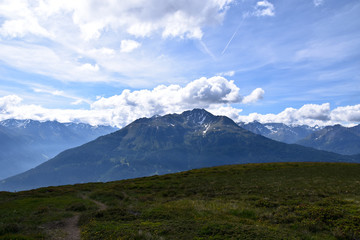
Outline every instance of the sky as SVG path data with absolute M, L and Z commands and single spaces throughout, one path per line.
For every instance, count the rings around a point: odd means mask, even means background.
M 42 120 L 56 120 L 62 122 L 85 122 L 93 125 L 102 124 L 122 127 L 138 118 L 175 113 L 195 108 L 203 108 L 217 115 L 226 115 L 236 121 L 280 122 L 291 125 L 317 125 L 321 126 L 337 124 L 352 126 L 360 122 L 360 0 L 137 0 L 127 1 L 105 0 L 0 0 L 0 120 L 12 118 Z

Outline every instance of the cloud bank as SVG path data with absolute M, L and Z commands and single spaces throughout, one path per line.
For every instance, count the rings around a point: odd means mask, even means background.
M 202 108 L 207 109 L 218 115 L 226 115 L 233 118 L 238 116 L 242 109 L 231 108 L 230 104 L 239 103 L 252 103 L 262 99 L 264 92 L 261 88 L 257 88 L 248 96 L 241 96 L 239 87 L 232 81 L 220 76 L 208 78 L 201 78 L 193 81 L 182 87 L 179 85 L 160 85 L 151 90 L 145 90 L 131 91 L 127 89 L 123 90 L 121 94 L 108 97 L 102 97 L 91 103 L 90 109 L 86 110 L 46 109 L 40 106 L 23 104 L 20 96 L 12 95 L 0 98 L 0 119 L 13 118 L 21 119 L 50 120 L 57 120 L 61 122 L 77 121 L 90 123 L 94 125 L 99 124 L 108 124 L 121 127 L 141 117 L 150 117 L 157 114 L 161 115 L 169 113 L 180 113 L 186 110 L 197 108 Z M 51 91 L 51 94 L 59 94 L 63 95 L 66 93 L 61 92 Z
M 160 85 L 151 90 L 145 90 L 131 91 L 127 89 L 123 90 L 121 94 L 108 97 L 100 97 L 95 101 L 90 104 L 90 109 L 48 109 L 38 105 L 31 105 L 24 103 L 22 99 L 18 96 L 14 95 L 5 96 L 0 98 L 0 120 L 11 118 L 21 119 L 48 120 L 56 120 L 62 122 L 84 122 L 94 125 L 103 124 L 122 127 L 139 118 L 144 117 L 150 117 L 154 115 L 163 115 L 169 113 L 180 113 L 186 110 L 197 108 L 203 108 L 217 115 L 225 115 L 237 122 L 247 122 L 258 121 L 262 123 L 278 122 L 290 125 L 308 125 L 313 126 L 317 125 L 321 126 L 338 124 L 349 125 L 359 124 L 360 120 L 360 105 L 346 106 L 338 107 L 332 110 L 329 103 L 319 104 L 306 104 L 298 109 L 294 108 L 288 108 L 277 114 L 264 114 L 252 113 L 245 116 L 240 114 L 243 110 L 232 105 L 237 104 L 243 104 L 244 108 L 248 104 L 254 103 L 262 99 L 265 91 L 259 87 L 246 96 L 241 96 L 239 87 L 232 81 L 220 76 L 217 76 L 209 78 L 201 78 L 193 81 L 182 87 L 178 85 Z M 57 94 L 66 94 L 62 92 L 54 92 Z
M 54 22 L 60 18 L 67 17 L 71 27 L 78 31 L 84 40 L 99 39 L 106 29 L 112 29 L 114 30 L 123 29 L 129 34 L 138 37 L 148 36 L 158 31 L 165 37 L 201 38 L 203 33 L 201 27 L 221 22 L 229 4 L 233 1 L 230 0 L 193 1 L 181 0 L 172 1 L 162 0 L 113 1 L 109 0 L 98 1 L 94 0 L 79 0 L 75 1 L 69 0 L 56 1 L 46 0 L 29 1 L 19 0 L 7 0 L 1 1 L 0 8 L 0 15 L 6 19 L 2 24 L 0 30 L 0 34 L 5 37 L 22 37 L 29 34 L 51 38 L 55 38 L 63 23 L 59 22 Z
M 301 108 L 297 109 L 293 108 L 287 108 L 278 114 L 264 114 L 252 113 L 247 116 L 238 116 L 237 121 L 245 122 L 249 122 L 258 121 L 262 123 L 283 123 L 289 125 L 298 125 L 321 126 L 339 124 L 352 126 L 351 125 L 359 124 L 360 120 L 360 104 L 351 106 L 339 107 L 331 110 L 329 103 L 325 103 L 320 105 L 316 104 L 304 104 Z

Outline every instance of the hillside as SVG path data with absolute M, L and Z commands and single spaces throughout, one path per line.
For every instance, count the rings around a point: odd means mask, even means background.
M 360 160 L 353 158 L 316 150 L 296 145 L 290 145 L 271 140 L 243 129 L 230 119 L 223 116 L 215 116 L 204 110 L 197 109 L 179 114 L 170 114 L 162 117 L 146 118 L 139 119 L 118 131 L 99 138 L 82 146 L 64 151 L 52 159 L 31 170 L 0 182 L 0 190 L 22 190 L 46 186 L 116 180 L 176 172 L 199 168 L 231 164 L 248 163 L 313 161 L 320 162 L 354 162 Z
M 303 139 L 298 141 L 297 144 L 312 147 L 320 150 L 324 150 L 346 155 L 352 155 L 360 153 L 360 125 L 348 128 L 340 125 L 335 125 L 333 126 L 328 126 L 321 130 L 314 132 L 307 137 Z
M 0 157 L 0 180 L 28 170 L 46 161 L 55 156 L 59 153 L 69 148 L 75 147 L 95 139 L 100 136 L 116 131 L 118 129 L 107 126 L 93 126 L 81 123 L 60 123 L 56 121 L 47 121 L 43 122 L 31 120 L 23 120 L 9 119 L 0 122 L 0 142 L 1 146 Z
M 195 170 L 179 173 L 106 183 L 91 183 L 71 186 L 51 187 L 16 193 L 0 192 L 0 239 L 69 239 L 70 235 L 76 239 L 90 239 L 94 240 L 115 239 L 252 239 L 360 239 L 360 183 L 360 164 L 326 163 L 272 163 L 270 164 L 251 164 L 226 166 Z

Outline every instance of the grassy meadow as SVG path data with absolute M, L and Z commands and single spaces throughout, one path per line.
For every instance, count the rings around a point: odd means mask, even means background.
M 198 239 L 351 239 L 360 239 L 360 164 L 324 163 L 274 163 L 272 164 L 256 164 L 234 165 L 194 170 L 180 173 L 104 183 L 92 183 L 43 188 L 15 193 L 0 192 L 0 239 L 70 239 L 67 231 L 70 219 L 75 216 L 78 223 L 71 227 L 78 229 L 82 239 Z

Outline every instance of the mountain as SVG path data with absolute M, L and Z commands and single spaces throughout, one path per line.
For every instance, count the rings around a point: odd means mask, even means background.
M 117 129 L 107 126 L 93 126 L 81 123 L 60 123 L 56 121 L 49 121 L 43 122 L 31 120 L 23 120 L 9 119 L 0 122 L 0 143 L 1 147 L 0 156 L 0 179 L 14 175 L 34 167 L 53 157 L 62 151 L 69 148 L 81 145 L 98 137 L 117 130 Z
M 268 138 L 278 141 L 288 143 L 295 143 L 301 139 L 306 137 L 315 131 L 319 130 L 319 127 L 312 127 L 304 125 L 298 126 L 289 126 L 282 123 L 265 123 L 263 124 L 257 121 L 248 123 L 238 122 L 239 126 L 256 134 L 259 134 Z
M 317 150 L 297 145 L 290 145 L 272 140 L 243 129 L 230 119 L 224 116 L 215 116 L 202 109 L 196 109 L 180 114 L 169 114 L 162 117 L 142 118 L 117 131 L 75 148 L 64 151 L 52 159 L 29 171 L 1 181 L 0 190 L 18 190 L 35 188 L 43 186 L 71 184 L 78 183 L 116 180 L 176 172 L 192 169 L 214 166 L 246 163 L 314 161 L 319 162 L 356 162 L 355 158 Z
M 307 137 L 303 139 L 298 141 L 297 143 L 302 145 L 312 147 L 317 149 L 329 151 L 334 152 L 341 154 L 348 155 L 360 154 L 360 125 L 348 128 L 340 125 L 335 125 L 333 126 L 328 126 L 321 130 L 314 132 Z

